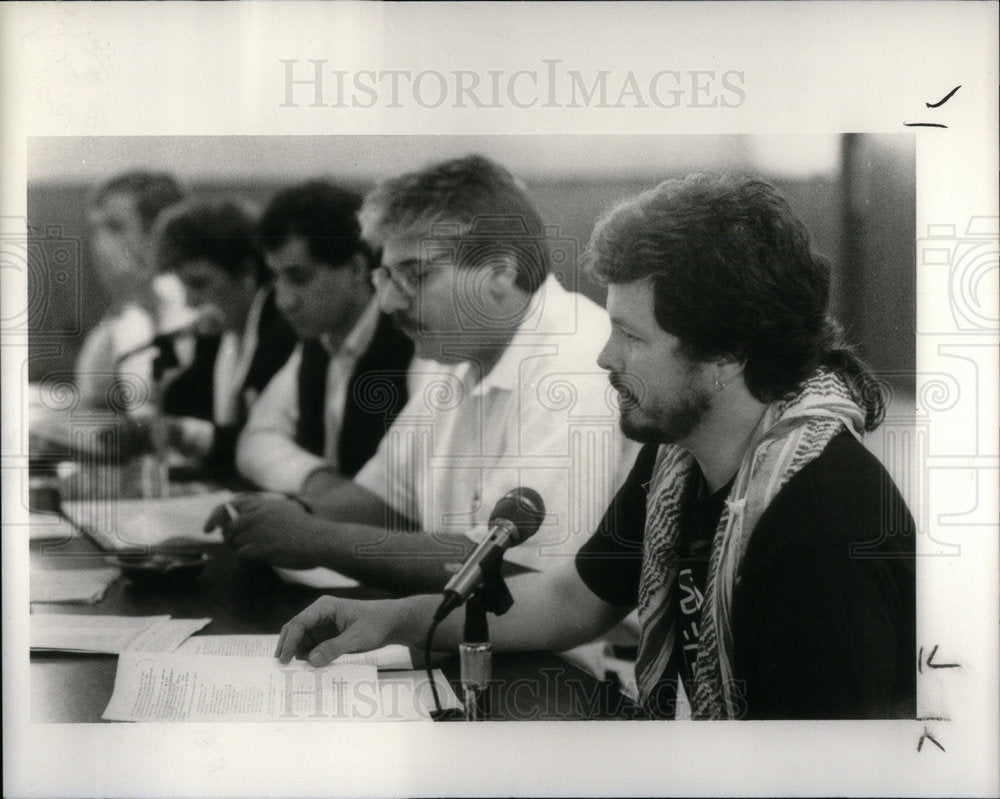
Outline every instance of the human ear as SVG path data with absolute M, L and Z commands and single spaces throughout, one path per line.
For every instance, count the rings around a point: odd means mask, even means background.
M 737 360 L 736 359 L 720 359 L 715 362 L 713 372 L 715 386 L 719 391 L 735 378 L 742 375 L 746 362 L 745 360 Z

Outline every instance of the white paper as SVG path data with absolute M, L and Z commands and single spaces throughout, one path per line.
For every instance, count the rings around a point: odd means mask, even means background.
M 208 617 L 200 619 L 172 619 L 143 631 L 128 643 L 125 650 L 132 651 L 166 653 L 174 651 L 196 632 L 203 628 L 212 621 Z
M 272 634 L 244 634 L 240 635 L 213 635 L 195 636 L 185 641 L 176 651 L 178 655 L 199 655 L 253 657 L 273 657 L 277 643 L 278 635 Z
M 202 529 L 206 519 L 215 508 L 232 498 L 232 492 L 211 493 L 161 499 L 74 501 L 63 502 L 63 510 L 74 523 L 86 529 L 105 548 L 118 551 L 151 547 L 166 548 L 173 546 L 195 546 L 223 543 L 223 538 L 219 529 L 205 534 Z
M 490 790 L 509 794 L 1000 795 L 997 769 L 997 402 L 995 240 L 964 235 L 975 217 L 996 217 L 997 3 L 2 3 L 4 217 L 15 222 L 26 218 L 24 176 L 48 178 L 24 159 L 26 146 L 36 136 L 93 137 L 112 155 L 104 159 L 74 153 L 80 177 L 96 183 L 119 169 L 142 165 L 171 170 L 197 185 L 272 179 L 275 185 L 327 174 L 360 185 L 448 156 L 483 149 L 516 133 L 548 134 L 571 154 L 578 134 L 632 134 L 625 159 L 614 159 L 613 138 L 576 172 L 612 165 L 622 174 L 691 144 L 658 134 L 725 133 L 835 134 L 843 131 L 914 131 L 917 147 L 918 363 L 930 404 L 911 447 L 900 448 L 921 488 L 918 510 L 924 520 L 918 544 L 960 543 L 962 555 L 918 558 L 919 625 L 924 654 L 962 667 L 921 670 L 920 700 L 928 720 L 704 725 L 636 724 L 505 725 L 490 746 L 468 747 L 466 767 L 458 769 L 451 725 L 396 725 L 394 739 L 356 727 L 340 735 L 234 726 L 205 737 L 138 724 L 123 736 L 118 725 L 49 725 L 24 723 L 29 717 L 28 667 L 21 665 L 28 627 L 26 613 L 5 624 L 5 721 L 11 734 L 7 795 L 465 795 Z M 11 439 L 17 444 L 19 385 L 29 359 L 27 344 L 27 255 L 14 255 L 3 270 L 5 456 Z M 737 108 L 693 96 L 691 82 L 675 108 L 636 107 L 635 96 L 617 100 L 631 78 L 649 103 L 649 81 L 659 80 L 660 100 L 669 102 L 672 79 L 693 77 L 693 70 L 740 70 L 747 99 Z M 164 143 L 150 158 L 132 149 L 135 137 L 217 135 L 223 143 L 273 133 L 273 147 L 237 161 L 220 156 L 217 141 Z M 28 558 L 5 551 L 4 606 L 23 609 Z M 308 82 L 313 62 L 323 71 L 323 107 L 312 107 L 312 86 L 294 85 L 296 107 L 284 107 L 286 63 Z M 956 257 L 938 267 L 922 259 L 930 226 L 953 226 L 943 245 Z M 498 159 L 519 175 L 529 158 L 547 168 L 555 159 L 517 141 Z M 364 170 L 340 146 L 351 134 L 372 134 L 368 150 L 379 159 L 377 170 Z M 718 136 L 707 135 L 689 150 L 695 168 L 728 168 L 710 162 Z M 559 71 L 561 96 L 550 108 L 546 96 L 548 65 Z M 486 108 L 467 97 L 460 106 L 455 87 L 477 79 L 476 97 L 486 96 Z M 563 94 L 569 69 L 582 101 L 568 108 Z M 306 763 L 351 763 L 333 778 Z M 455 144 L 454 134 L 486 134 L 481 147 Z M 352 78 L 380 85 L 378 98 L 353 89 Z M 304 158 L 294 146 L 311 134 L 321 137 Z M 904 123 L 947 123 L 949 129 L 903 128 Z M 927 109 L 959 83 L 963 87 L 948 103 Z M 420 77 L 424 101 L 415 103 L 413 84 Z M 434 134 L 410 147 L 408 133 Z M 384 152 L 386 138 L 409 146 Z M 398 76 L 401 103 L 391 103 Z
M 430 713 L 435 707 L 430 682 L 424 669 L 380 674 L 380 691 L 382 704 L 383 720 L 406 721 L 430 720 Z M 434 669 L 433 675 L 442 709 L 460 709 L 462 705 L 444 674 L 438 669 Z
M 130 643 L 142 634 L 148 634 L 171 618 L 166 615 L 141 617 L 73 614 L 53 614 L 41 613 L 30 616 L 30 649 L 43 649 L 117 654 L 127 649 Z
M 91 604 L 100 601 L 107 589 L 120 575 L 120 571 L 114 567 L 91 569 L 50 569 L 32 568 L 30 580 L 30 602 L 35 603 L 77 602 Z
M 29 516 L 29 537 L 30 541 L 43 540 L 57 540 L 62 541 L 76 537 L 80 534 L 69 521 L 56 514 L 31 512 Z
M 360 585 L 358 581 L 333 570 L 323 567 L 316 567 L 311 569 L 297 570 L 281 568 L 274 569 L 286 582 L 305 585 L 317 589 L 327 589 L 353 587 Z
M 335 659 L 334 663 L 353 663 L 374 665 L 380 670 L 407 670 L 413 668 L 412 659 L 409 648 L 401 645 L 388 645 L 381 648 L 367 652 L 345 654 Z
M 194 655 L 217 655 L 251 657 L 274 657 L 279 635 L 210 635 L 193 637 L 183 643 L 177 650 L 177 654 Z M 345 654 L 336 659 L 333 663 L 344 664 L 375 665 L 379 670 L 409 670 L 413 668 L 410 649 L 402 645 L 388 645 L 378 649 L 360 653 Z
M 374 666 L 333 665 L 318 669 L 299 663 L 284 665 L 271 658 L 195 655 L 161 655 L 127 652 L 119 657 L 114 692 L 102 718 L 119 721 L 281 721 L 353 721 L 378 720 L 381 716 L 381 699 L 377 672 Z

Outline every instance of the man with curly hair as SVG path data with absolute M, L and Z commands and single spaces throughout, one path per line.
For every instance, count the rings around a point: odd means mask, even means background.
M 517 604 L 490 626 L 494 647 L 501 650 L 564 649 L 601 633 L 635 607 L 642 629 L 635 672 L 639 705 L 650 717 L 673 718 L 682 687 L 695 719 L 915 717 L 915 595 L 913 522 L 887 472 L 859 441 L 884 415 L 884 395 L 870 371 L 844 343 L 829 310 L 830 267 L 811 247 L 808 231 L 776 189 L 757 179 L 697 175 L 666 182 L 613 210 L 594 230 L 588 256 L 592 272 L 607 284 L 611 333 L 598 359 L 618 393 L 622 429 L 646 445 L 596 531 L 571 562 L 548 574 L 516 576 L 509 585 Z M 276 653 L 284 663 L 296 655 L 322 665 L 343 652 L 367 650 L 391 641 L 419 646 L 439 602 L 437 595 L 369 603 L 323 597 L 284 626 Z M 463 633 L 453 616 L 438 630 L 438 643 L 456 647 Z

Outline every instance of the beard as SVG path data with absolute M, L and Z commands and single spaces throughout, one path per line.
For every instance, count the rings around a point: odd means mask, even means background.
M 620 427 L 628 438 L 641 443 L 674 444 L 686 439 L 703 421 L 711 408 L 712 396 L 709 391 L 690 382 L 668 399 L 655 403 L 641 391 L 635 382 L 613 373 L 610 378 L 612 384 L 619 392 Z

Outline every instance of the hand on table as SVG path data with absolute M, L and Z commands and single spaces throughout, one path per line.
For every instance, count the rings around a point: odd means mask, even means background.
M 319 535 L 315 528 L 315 517 L 311 516 L 300 503 L 277 495 L 259 494 L 242 494 L 215 509 L 205 522 L 204 531 L 208 532 L 218 527 L 222 530 L 224 540 L 236 549 L 237 555 L 244 558 L 262 560 L 274 566 L 290 568 L 309 568 L 317 565 L 316 547 Z M 227 505 L 235 511 L 234 519 Z
M 312 666 L 325 666 L 344 653 L 369 651 L 391 643 L 414 644 L 422 638 L 430 621 L 429 614 L 424 625 L 409 621 L 414 616 L 412 604 L 419 601 L 420 597 L 398 600 L 354 600 L 336 597 L 323 596 L 282 626 L 275 654 L 281 663 L 288 663 L 294 658 L 307 659 Z

